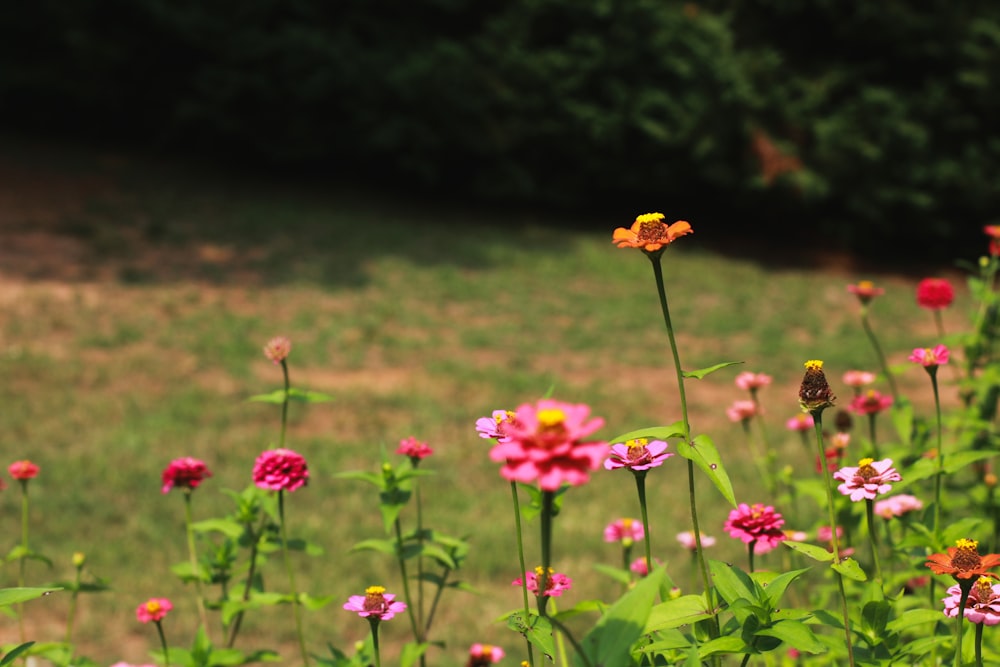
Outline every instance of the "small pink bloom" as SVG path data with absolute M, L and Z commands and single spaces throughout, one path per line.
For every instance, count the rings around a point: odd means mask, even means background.
M 728 418 L 733 422 L 743 422 L 751 419 L 758 414 L 757 404 L 751 400 L 735 400 L 726 411 Z
M 869 390 L 865 393 L 855 396 L 849 405 L 848 410 L 859 415 L 870 415 L 879 413 L 889 408 L 893 403 L 893 396 L 883 395 L 879 392 L 875 390 Z
M 845 372 L 842 378 L 843 384 L 856 388 L 860 388 L 873 383 L 876 378 L 875 374 L 870 372 L 858 370 L 850 370 Z
M 990 578 L 980 577 L 971 587 L 964 612 L 964 618 L 973 623 L 982 623 L 989 626 L 1000 624 L 1000 583 L 994 583 Z M 945 615 L 954 618 L 958 616 L 959 608 L 961 601 L 961 587 L 956 584 L 947 589 L 948 597 L 942 599 Z
M 488 665 L 497 663 L 505 656 L 505 652 L 501 648 L 497 646 L 487 644 L 475 643 L 470 647 L 467 667 L 487 667 Z
M 731 511 L 727 520 L 724 525 L 724 529 L 734 538 L 739 539 L 747 544 L 756 543 L 754 549 L 755 553 L 765 553 L 771 550 L 786 539 L 785 535 L 781 528 L 785 522 L 781 514 L 774 511 L 773 506 L 768 506 L 758 503 L 750 506 L 742 502 L 737 508 Z
M 621 518 L 607 525 L 604 531 L 604 538 L 605 542 L 621 542 L 630 545 L 636 541 L 644 539 L 644 530 L 641 521 L 629 518 Z
M 786 421 L 786 428 L 789 430 L 802 432 L 812 430 L 814 427 L 814 419 L 810 414 L 804 413 L 800 413 Z
M 572 584 L 572 580 L 564 574 L 558 573 L 549 567 L 546 583 L 545 596 L 557 597 L 562 595 L 563 591 L 568 590 Z M 543 568 L 539 566 L 533 571 L 526 572 L 528 591 L 537 596 L 539 593 L 538 580 L 544 572 Z M 517 578 L 511 584 L 515 586 L 521 586 L 523 582 L 522 578 Z
M 802 542 L 808 539 L 807 533 L 803 531 L 785 530 L 784 532 L 786 540 L 791 541 Z
M 949 360 L 949 350 L 944 344 L 939 344 L 933 348 L 915 348 L 908 359 L 913 362 L 923 365 L 925 367 L 935 367 L 947 364 Z
M 629 440 L 624 443 L 617 443 L 611 446 L 610 456 L 604 462 L 604 467 L 609 470 L 627 467 L 634 471 L 644 471 L 661 465 L 668 458 L 674 455 L 666 451 L 668 444 L 664 441 L 639 438 L 633 440 Z
M 586 483 L 589 479 L 589 471 L 598 468 L 608 452 L 608 444 L 603 441 L 591 441 L 585 439 L 604 425 L 602 418 L 589 418 L 590 408 L 583 404 L 571 404 L 545 398 L 534 404 L 520 405 L 504 434 L 510 438 L 506 443 L 500 439 L 490 452 L 490 459 L 502 463 L 501 476 L 512 481 L 529 483 L 537 480 L 543 491 L 556 491 L 564 484 L 574 486 Z
M 370 617 L 380 620 L 389 620 L 406 609 L 407 605 L 399 601 L 395 601 L 395 594 L 387 593 L 385 588 L 381 586 L 370 586 L 365 591 L 365 595 L 350 596 L 348 602 L 343 605 L 343 609 L 356 612 L 360 616 L 366 618 Z
M 173 609 L 172 604 L 169 599 L 163 598 L 151 598 L 146 602 L 139 605 L 136 611 L 137 620 L 143 623 L 156 622 L 160 621 Z
M 286 337 L 282 336 L 278 336 L 269 340 L 263 348 L 264 355 L 275 364 L 279 364 L 287 358 L 290 353 L 292 345 L 290 340 Z
M 923 502 L 911 495 L 905 494 L 900 494 L 875 502 L 874 507 L 874 513 L 888 519 L 895 517 L 899 517 L 909 512 L 919 510 L 923 508 Z
M 305 459 L 295 451 L 288 449 L 265 450 L 257 459 L 253 471 L 253 480 L 258 487 L 270 490 L 292 492 L 308 483 L 309 473 Z
M 847 290 L 851 293 L 856 295 L 862 304 L 867 304 L 875 297 L 884 294 L 884 289 L 876 287 L 871 281 L 860 281 L 858 284 L 847 285 Z
M 770 385 L 772 381 L 772 377 L 763 373 L 741 372 L 735 379 L 735 383 L 737 387 L 743 390 L 752 391 L 762 387 Z
M 697 544 L 694 532 L 689 530 L 677 534 L 676 538 L 682 547 L 693 552 L 697 549 Z M 715 545 L 717 540 L 713 537 L 701 533 L 701 544 L 704 549 Z
M 817 539 L 826 542 L 831 542 L 833 537 L 833 533 L 830 526 L 824 525 L 817 528 Z M 842 537 L 843 533 L 843 529 L 841 526 L 837 526 L 836 530 L 837 538 Z
M 891 482 L 902 481 L 899 473 L 893 468 L 891 459 L 876 461 L 870 458 L 862 458 L 857 467 L 844 467 L 833 474 L 834 478 L 843 482 L 837 488 L 842 494 L 850 496 L 851 500 L 855 502 L 865 499 L 873 500 L 880 494 L 888 493 L 891 489 Z
M 184 457 L 172 461 L 162 472 L 162 493 L 166 494 L 174 488 L 196 489 L 206 478 L 213 476 L 203 461 L 192 457 Z
M 19 460 L 9 465 L 8 472 L 15 480 L 28 480 L 36 477 L 40 470 L 39 466 L 28 460 Z
M 418 441 L 415 437 L 411 437 L 401 440 L 399 446 L 395 453 L 410 457 L 412 459 L 423 459 L 433 454 L 433 449 L 424 442 Z
M 851 438 L 850 434 L 845 432 L 840 432 L 832 435 L 830 439 L 831 448 L 840 451 L 841 453 L 849 446 Z
M 925 278 L 918 284 L 916 292 L 916 298 L 918 305 L 924 308 L 935 310 L 941 309 L 951 305 L 954 299 L 954 290 L 951 284 L 946 280 L 938 278 Z
M 508 429 L 515 419 L 515 413 L 507 410 L 494 410 L 491 417 L 481 417 L 476 422 L 476 429 L 482 439 L 495 439 L 499 442 L 509 442 L 510 438 L 507 434 Z
M 648 576 L 649 572 L 648 562 L 644 556 L 634 559 L 629 567 L 630 571 L 642 577 Z M 659 560 L 654 558 L 655 565 L 663 565 Z

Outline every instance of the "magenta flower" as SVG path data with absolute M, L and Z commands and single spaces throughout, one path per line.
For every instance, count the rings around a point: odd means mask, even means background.
M 500 442 L 509 442 L 510 439 L 507 433 L 516 416 L 515 413 L 507 410 L 494 410 L 491 417 L 481 417 L 476 422 L 476 429 L 482 439 L 494 439 Z
M 407 604 L 395 600 L 395 594 L 387 593 L 385 588 L 381 586 L 371 586 L 365 589 L 365 595 L 350 596 L 348 602 L 343 605 L 343 609 L 356 612 L 359 616 L 380 621 L 392 619 L 396 613 L 400 613 L 407 608 Z
M 433 449 L 424 442 L 418 441 L 414 436 L 401 440 L 395 453 L 410 457 L 412 459 L 423 459 L 433 454 Z
M 278 336 L 269 340 L 263 348 L 264 355 L 275 364 L 279 364 L 287 358 L 290 353 L 292 345 L 290 340 L 286 337 L 282 336 Z
M 29 460 L 14 461 L 7 470 L 13 479 L 22 481 L 31 479 L 37 476 L 41 468 Z
M 467 667 L 485 667 L 498 662 L 505 656 L 505 652 L 501 648 L 497 646 L 487 644 L 475 643 L 470 647 Z
M 770 385 L 772 381 L 772 377 L 763 373 L 741 372 L 735 379 L 736 386 L 742 390 L 753 391 L 759 388 Z
M 682 547 L 690 551 L 695 551 L 697 548 L 697 543 L 694 532 L 689 530 L 677 534 L 676 537 Z M 716 538 L 701 533 L 701 544 L 704 549 L 716 545 Z
M 900 494 L 875 502 L 874 507 L 874 513 L 879 515 L 888 520 L 894 517 L 899 517 L 912 511 L 923 509 L 923 502 L 911 495 L 905 494 Z
M 963 617 L 973 623 L 980 623 L 990 626 L 1000 624 L 1000 583 L 993 583 L 992 579 L 987 577 L 980 577 L 970 589 Z M 961 601 L 961 586 L 956 584 L 947 589 L 948 597 L 942 599 L 945 615 L 954 618 L 958 616 L 959 608 Z
M 954 299 L 954 289 L 950 283 L 946 280 L 938 278 L 925 278 L 919 282 L 916 291 L 916 300 L 919 306 L 931 310 L 939 310 L 951 305 Z
M 858 370 L 850 370 L 845 372 L 842 378 L 843 384 L 856 388 L 860 388 L 873 383 L 876 378 L 875 374 L 870 372 Z
M 814 427 L 814 419 L 809 413 L 800 413 L 786 421 L 786 428 L 789 430 L 802 432 L 812 430 Z
M 644 530 L 641 522 L 637 520 L 629 518 L 621 518 L 607 525 L 604 531 L 604 538 L 605 542 L 618 542 L 625 543 L 629 546 L 636 541 L 644 539 Z
M 572 580 L 564 574 L 555 572 L 549 567 L 546 582 L 545 596 L 556 597 L 561 596 L 564 590 L 569 590 L 572 584 Z M 539 595 L 538 578 L 542 576 L 545 570 L 540 566 L 531 571 L 526 572 L 527 584 L 528 591 L 535 595 Z M 513 586 L 523 586 L 523 578 L 517 578 L 512 583 Z
M 171 601 L 165 598 L 151 598 L 146 602 L 139 605 L 136 611 L 137 620 L 143 623 L 158 622 L 162 620 L 173 607 Z
M 647 577 L 649 572 L 648 562 L 644 556 L 634 559 L 629 567 L 629 570 L 641 577 Z M 659 559 L 654 559 L 655 565 L 662 565 Z
M 828 544 L 827 550 L 833 553 L 833 532 L 829 526 L 824 525 L 817 528 L 817 539 Z M 854 549 L 850 547 L 846 547 L 841 544 L 839 551 L 841 558 L 846 558 L 854 553 Z M 836 535 L 839 540 L 843 535 L 843 528 L 840 526 L 836 526 Z
M 644 471 L 661 465 L 668 458 L 675 454 L 666 452 L 668 444 L 664 441 L 639 438 L 612 445 L 609 457 L 604 462 L 604 467 L 609 470 L 627 467 L 634 471 Z
M 305 459 L 295 451 L 288 449 L 276 449 L 263 452 L 256 460 L 253 471 L 253 479 L 256 486 L 270 490 L 292 492 L 308 483 L 309 473 Z
M 935 367 L 947 364 L 949 360 L 949 350 L 944 344 L 939 344 L 933 348 L 915 348 L 912 353 L 908 358 L 912 362 L 920 364 L 927 368 Z
M 786 539 L 784 533 L 781 529 L 785 522 L 781 514 L 774 511 L 773 506 L 768 506 L 758 503 L 750 506 L 742 502 L 737 508 L 731 511 L 727 520 L 724 525 L 724 529 L 734 538 L 739 539 L 747 544 L 755 543 L 754 552 L 760 554 L 770 551 Z
M 212 475 L 203 461 L 192 457 L 184 457 L 172 461 L 162 472 L 162 493 L 169 493 L 172 488 L 182 488 L 192 490 L 196 488 L 206 479 Z
M 875 390 L 869 390 L 865 393 L 855 396 L 849 405 L 848 410 L 859 415 L 871 415 L 876 414 L 889 408 L 893 403 L 893 396 L 883 395 L 879 392 Z
M 542 491 L 557 491 L 564 483 L 573 486 L 586 483 L 589 479 L 589 471 L 598 468 L 609 450 L 605 441 L 590 441 L 585 439 L 604 425 L 602 418 L 589 418 L 590 408 L 583 404 L 575 405 L 545 398 L 535 404 L 522 404 L 517 410 L 514 418 L 506 427 L 504 435 L 509 437 L 508 441 L 499 440 L 490 452 L 491 459 L 503 463 L 500 474 L 508 480 L 525 483 L 537 481 Z
M 751 419 L 758 414 L 757 404 L 752 400 L 735 400 L 726 411 L 728 418 L 733 422 L 743 422 Z
M 859 461 L 858 467 L 844 467 L 833 474 L 834 478 L 843 482 L 837 488 L 842 494 L 850 496 L 851 500 L 855 502 L 865 499 L 873 500 L 880 494 L 888 493 L 891 489 L 891 482 L 901 481 L 900 475 L 892 466 L 892 459 L 877 461 L 871 458 L 864 458 Z

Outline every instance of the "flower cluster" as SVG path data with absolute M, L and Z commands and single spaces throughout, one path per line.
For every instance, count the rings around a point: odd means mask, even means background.
M 162 493 L 167 494 L 174 488 L 181 488 L 191 490 L 196 489 L 206 478 L 213 476 L 204 462 L 192 457 L 184 457 L 172 461 L 162 472 Z

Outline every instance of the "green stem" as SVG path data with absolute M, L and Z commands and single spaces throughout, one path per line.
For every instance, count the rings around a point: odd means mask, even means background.
M 984 623 L 977 623 L 975 631 L 975 657 L 976 667 L 983 667 L 982 650 L 982 640 Z
M 935 476 L 934 495 L 933 534 L 936 541 L 940 540 L 941 493 L 944 470 L 944 460 L 942 426 L 942 416 L 937 379 L 937 366 L 927 368 L 928 375 L 930 375 L 935 403 L 937 435 L 937 471 Z M 936 601 L 935 594 L 935 579 L 931 578 L 929 589 L 930 598 L 933 605 Z
M 861 320 L 862 326 L 875 352 L 882 370 L 885 375 L 895 402 L 898 405 L 900 399 L 895 379 L 888 366 L 885 356 L 868 320 L 868 304 L 862 305 L 861 316 Z
M 876 581 L 879 587 L 880 592 L 884 594 L 883 581 L 884 581 L 880 564 L 879 551 L 879 543 L 876 524 L 874 516 L 874 501 L 866 498 L 866 512 L 869 535 L 871 543 L 872 555 L 876 573 Z
M 281 426 L 279 440 L 279 449 L 284 448 L 287 423 L 287 417 L 289 401 L 290 381 L 288 367 L 285 359 L 280 362 L 282 368 L 284 380 L 284 395 L 282 405 Z
M 163 650 L 164 664 L 165 667 L 169 667 L 170 663 L 169 650 L 164 631 L 163 630 L 161 621 L 157 620 L 155 622 Z
M 377 617 L 368 616 L 371 629 L 372 639 L 373 644 L 374 662 L 375 667 L 381 667 L 378 629 L 379 623 L 381 619 Z
M 424 536 L 422 517 L 422 501 L 418 477 L 414 481 L 417 522 L 417 540 L 420 550 L 417 560 L 417 607 L 416 611 L 417 617 L 417 626 L 421 633 L 417 641 L 423 643 L 426 639 L 429 629 L 429 623 L 425 624 L 424 619 L 424 596 L 423 563 L 422 559 Z M 421 653 L 420 660 L 421 667 L 426 667 L 426 655 Z M 410 458 L 414 468 L 419 464 L 420 458 Z
M 749 572 L 752 574 L 754 571 L 754 563 L 755 547 L 758 540 L 752 540 L 748 545 L 748 556 Z
M 266 515 L 262 517 L 262 524 L 260 529 L 256 532 L 252 532 L 252 527 L 249 523 L 245 524 L 250 533 L 251 541 L 251 550 L 249 556 L 249 567 L 243 591 L 242 600 L 245 602 L 249 600 L 257 564 L 257 559 L 259 552 L 259 542 L 263 532 L 266 519 Z M 244 611 L 240 610 L 234 619 L 231 627 L 227 643 L 227 648 L 232 648 L 239 632 L 244 615 Z
M 404 556 L 404 546 L 400 521 L 397 517 L 395 521 L 394 526 L 396 537 L 396 553 L 404 591 L 404 595 L 407 600 L 412 600 L 410 589 L 409 578 Z M 408 604 L 406 609 L 411 625 L 411 629 L 415 642 L 420 642 L 421 638 L 412 604 Z
M 962 667 L 962 644 L 964 625 L 964 613 L 967 602 L 973 583 L 973 579 L 959 580 L 960 592 L 960 602 L 956 619 L 956 646 L 954 662 L 954 667 Z
M 67 625 L 65 639 L 67 645 L 71 644 L 72 635 L 76 611 L 80 588 L 82 571 L 82 567 L 78 566 L 76 569 L 75 580 L 75 585 L 71 597 L 67 620 Z
M 447 580 L 452 570 L 445 565 L 441 577 L 441 582 L 436 589 L 434 597 L 431 603 L 424 629 L 425 636 L 428 634 L 440 600 L 447 584 Z
M 569 640 L 577 655 L 586 667 L 594 667 L 583 649 L 566 627 L 565 625 L 553 617 L 549 617 L 549 619 L 555 629 L 559 631 L 560 635 Z M 565 665 L 565 657 L 564 662 Z
M 550 597 L 546 593 L 548 587 L 549 571 L 551 564 L 551 549 L 552 523 L 554 512 L 555 492 L 543 490 L 542 495 L 541 522 L 541 547 L 542 569 L 541 575 L 537 579 L 538 592 L 536 600 L 539 615 L 546 616 L 546 607 Z
M 520 508 L 516 482 L 512 481 L 510 483 L 515 521 L 516 533 L 516 542 L 518 554 L 520 570 L 522 574 L 522 592 L 525 623 L 528 623 L 530 619 L 530 608 L 527 584 L 527 575 L 523 544 L 523 535 Z M 533 658 L 533 649 L 532 645 L 525 635 L 528 657 L 529 667 L 533 667 L 534 663 Z
M 22 552 L 19 559 L 19 574 L 18 583 L 19 587 L 24 587 L 26 580 L 26 567 L 27 557 L 30 552 L 29 543 L 29 522 L 30 508 L 28 488 L 29 479 L 21 479 L 20 482 L 22 490 L 21 507 L 21 540 Z M 18 603 L 18 620 L 19 624 L 20 640 L 22 644 L 26 642 L 26 634 L 24 620 L 24 608 L 23 603 Z
M 291 591 L 293 613 L 298 641 L 303 664 L 308 667 L 309 663 L 302 626 L 299 597 L 294 572 L 292 566 L 288 547 L 287 530 L 284 508 L 284 490 L 278 490 L 279 516 L 283 555 Z
M 191 497 L 192 497 L 191 489 L 184 490 L 186 534 L 188 551 L 192 574 L 195 578 L 197 601 L 197 607 L 201 624 L 207 633 L 209 629 L 202 585 L 201 571 L 198 565 L 198 561 L 195 546 L 194 532 L 192 526 L 193 522 L 192 517 Z
M 645 485 L 646 470 L 640 471 L 632 470 L 635 479 L 641 514 L 641 518 L 644 532 L 644 545 L 647 571 L 652 571 L 653 563 L 652 564 L 650 537 L 647 508 Z M 625 564 L 626 569 L 630 566 L 627 561 Z M 629 554 L 626 550 L 626 560 Z

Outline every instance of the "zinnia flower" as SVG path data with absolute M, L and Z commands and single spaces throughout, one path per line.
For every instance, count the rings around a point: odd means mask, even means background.
M 989 577 L 980 577 L 970 589 L 964 612 L 964 618 L 973 623 L 982 623 L 989 626 L 1000 624 L 1000 584 L 994 584 Z M 945 615 L 954 618 L 958 616 L 962 593 L 960 584 L 956 584 L 947 589 L 948 597 L 942 599 Z
M 679 237 L 693 232 L 689 223 L 685 221 L 677 221 L 670 225 L 663 222 L 664 215 L 660 213 L 646 213 L 638 216 L 629 229 L 621 228 L 614 229 L 613 242 L 620 248 L 640 248 L 649 253 L 660 251 Z
M 945 554 L 938 553 L 929 555 L 926 564 L 935 574 L 948 574 L 953 576 L 956 580 L 967 579 L 974 577 L 997 577 L 986 570 L 1000 565 L 1000 554 L 994 554 L 980 555 L 978 551 L 978 541 L 963 538 L 956 541 L 955 547 L 948 547 Z
M 689 530 L 677 534 L 676 537 L 681 546 L 687 550 L 694 551 L 697 549 L 697 543 L 694 532 Z M 702 548 L 714 546 L 716 542 L 716 538 L 701 533 L 701 544 Z
M 399 446 L 395 453 L 410 457 L 412 459 L 423 459 L 433 454 L 433 449 L 424 442 L 418 441 L 415 437 L 411 437 L 401 440 Z
M 1000 256 L 1000 225 L 988 225 L 983 228 L 985 234 L 991 237 L 989 248 L 990 256 Z
M 781 529 L 785 522 L 781 514 L 774 511 L 773 506 L 768 506 L 758 503 L 750 506 L 742 502 L 737 508 L 732 510 L 729 515 L 724 527 L 731 537 L 738 539 L 747 544 L 755 543 L 754 550 L 758 555 L 771 550 L 786 539 L 784 533 Z
M 886 519 L 890 519 L 894 517 L 899 517 L 909 512 L 919 510 L 923 508 L 923 503 L 914 496 L 906 494 L 901 494 L 877 501 L 874 505 L 874 513 Z
M 309 473 L 305 458 L 293 450 L 287 449 L 277 449 L 264 451 L 256 460 L 253 472 L 253 480 L 258 487 L 270 490 L 292 492 L 308 483 Z
M 850 496 L 851 500 L 855 502 L 865 499 L 874 500 L 877 495 L 888 493 L 891 489 L 891 482 L 902 481 L 899 473 L 893 468 L 891 459 L 876 461 L 870 458 L 862 458 L 857 467 L 846 466 L 834 473 L 833 477 L 844 482 L 837 487 L 842 494 Z
M 954 290 L 951 284 L 946 280 L 938 278 L 925 278 L 919 282 L 916 292 L 916 298 L 918 305 L 924 308 L 934 310 L 941 309 L 951 305 L 954 298 Z
M 729 419 L 733 422 L 743 422 L 752 419 L 758 412 L 756 403 L 751 400 L 736 400 L 726 409 L 726 413 Z
M 500 442 L 509 442 L 509 437 L 506 433 L 516 417 L 514 412 L 506 410 L 494 410 L 491 417 L 481 417 L 476 422 L 476 429 L 482 439 L 494 439 Z
M 8 471 L 12 478 L 16 480 L 28 480 L 36 477 L 40 470 L 39 466 L 28 460 L 14 461 L 9 467 Z
M 849 403 L 848 409 L 858 415 L 871 415 L 876 414 L 889 408 L 893 403 L 893 396 L 882 395 L 878 390 L 869 390 L 865 393 L 857 396 Z
M 175 487 L 192 490 L 198 487 L 204 479 L 213 476 L 203 461 L 192 457 L 184 457 L 172 461 L 162 472 L 162 493 L 166 494 Z
M 561 596 L 564 591 L 569 589 L 572 584 L 572 580 L 564 574 L 555 572 L 552 568 L 548 568 L 546 580 L 545 596 L 556 597 Z M 540 565 L 532 571 L 526 572 L 527 584 L 528 591 L 535 595 L 539 595 L 538 579 L 546 572 Z M 511 584 L 515 586 L 522 586 L 523 582 L 522 578 L 517 578 Z
M 812 430 L 814 427 L 814 419 L 810 414 L 804 413 L 800 413 L 789 419 L 786 423 L 786 428 L 789 430 L 802 432 Z
M 641 577 L 646 577 L 649 573 L 649 569 L 647 560 L 644 556 L 634 559 L 629 567 L 630 571 Z M 663 565 L 659 560 L 654 558 L 654 562 L 658 565 Z
M 469 659 L 467 663 L 467 667 L 486 667 L 491 664 L 499 662 L 506 654 L 500 647 L 487 644 L 475 643 L 470 647 L 469 654 Z
M 385 588 L 381 586 L 371 586 L 365 589 L 365 595 L 350 596 L 348 602 L 343 605 L 343 609 L 356 612 L 360 617 L 380 620 L 389 620 L 406 609 L 407 604 L 395 600 L 395 594 L 387 593 Z
M 944 344 L 939 344 L 933 348 L 915 348 L 907 360 L 923 365 L 926 368 L 935 368 L 938 366 L 947 364 L 949 360 L 949 350 Z
M 668 445 L 665 441 L 638 438 L 621 443 L 617 443 L 611 446 L 610 456 L 604 462 L 604 467 L 609 470 L 627 467 L 634 471 L 642 471 L 657 467 L 674 454 L 666 452 Z
M 847 289 L 850 293 L 855 294 L 862 304 L 867 304 L 875 297 L 884 294 L 884 289 L 876 287 L 872 281 L 860 281 L 856 284 L 848 285 Z
M 173 607 L 169 599 L 163 598 L 151 598 L 146 602 L 139 605 L 136 611 L 137 620 L 143 623 L 156 622 L 161 621 Z
M 819 412 L 834 405 L 836 398 L 829 386 L 828 382 L 823 371 L 823 360 L 810 360 L 804 363 L 806 370 L 800 387 L 799 396 L 800 405 L 804 412 L 813 413 Z
M 290 340 L 286 337 L 282 336 L 278 336 L 269 340 L 263 348 L 264 355 L 275 364 L 279 364 L 287 358 L 290 353 L 292 345 Z
M 743 372 L 736 376 L 735 381 L 736 386 L 743 390 L 752 391 L 768 385 L 772 383 L 772 377 L 763 373 Z
M 620 542 L 629 546 L 634 542 L 644 539 L 644 530 L 641 522 L 630 518 L 622 518 L 608 524 L 604 530 L 604 538 L 605 542 Z
M 499 440 L 490 452 L 491 460 L 504 463 L 500 474 L 508 480 L 527 483 L 537 480 L 543 491 L 557 491 L 562 484 L 579 485 L 589 481 L 589 471 L 598 468 L 608 452 L 608 444 L 603 441 L 588 441 L 584 439 L 603 426 L 604 420 L 600 418 L 589 418 L 590 408 L 583 404 L 574 405 L 550 399 L 544 399 L 535 404 L 523 404 L 517 410 L 506 432 L 510 441 Z
M 876 378 L 875 374 L 870 372 L 858 370 L 850 370 L 845 372 L 842 378 L 843 384 L 856 388 L 860 388 L 873 383 Z

